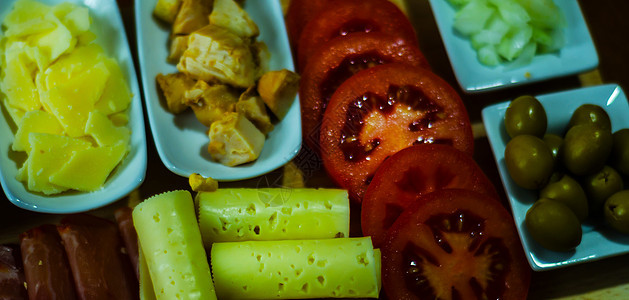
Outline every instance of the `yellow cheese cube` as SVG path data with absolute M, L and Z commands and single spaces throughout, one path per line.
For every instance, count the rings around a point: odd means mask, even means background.
M 25 52 L 26 48 L 26 44 L 22 42 L 14 42 L 6 45 L 5 61 L 5 69 L 3 67 L 4 77 L 1 83 L 1 87 L 7 98 L 8 103 L 12 106 L 25 111 L 35 110 L 39 109 L 41 105 L 32 74 L 36 67 L 35 63 L 29 59 Z
M 96 44 L 90 44 L 90 45 L 75 48 L 72 52 L 60 58 L 45 71 L 44 75 L 45 88 L 48 90 L 60 84 L 66 83 L 87 69 L 102 61 L 102 56 L 104 52 L 102 48 Z
M 233 0 L 214 0 L 214 6 L 212 12 L 209 17 L 210 24 L 222 27 L 227 29 L 239 36 L 245 38 L 255 37 L 259 35 L 259 31 L 258 27 L 245 11 Z
M 112 146 L 95 147 L 79 151 L 75 151 L 66 164 L 56 172 L 50 176 L 50 182 L 57 185 L 81 191 L 94 191 L 101 188 L 108 176 L 124 157 L 127 151 L 127 145 L 122 142 Z
M 9 27 L 6 31 L 5 34 L 6 37 L 21 37 L 39 33 L 49 31 L 55 28 L 56 24 L 49 20 L 44 19 L 43 17 L 39 17 L 26 20 L 18 25 Z
M 120 112 L 109 115 L 108 117 L 112 122 L 115 126 L 122 126 L 127 125 L 129 121 L 129 117 L 127 113 L 124 111 L 122 112 Z
M 58 85 L 47 92 L 47 97 L 43 97 L 44 104 L 57 118 L 62 125 L 68 136 L 74 137 L 78 137 L 85 134 L 85 126 L 89 116 L 89 112 L 93 110 L 95 102 L 100 99 L 110 74 L 105 64 L 101 62 L 91 68 L 86 70 L 68 82 Z
M 258 240 L 319 239 L 349 236 L 349 203 L 347 191 L 338 189 L 286 189 L 282 188 L 252 189 L 240 188 L 236 189 L 221 189 L 211 192 L 198 192 L 195 199 L 198 210 L 199 225 L 205 246 L 209 248 L 215 242 Z
M 80 34 L 88 30 L 90 25 L 90 21 L 89 12 L 87 7 L 79 6 L 75 4 L 67 2 L 63 2 L 53 7 L 52 11 L 55 15 L 66 27 L 71 33 L 73 37 L 75 37 Z
M 253 241 L 216 243 L 212 245 L 211 256 L 212 271 L 217 295 L 219 299 L 290 299 L 313 298 L 377 298 L 379 294 L 378 269 L 370 237 L 361 238 L 345 238 L 313 240 Z
M 85 133 L 93 137 L 99 146 L 111 146 L 121 142 L 125 144 L 128 144 L 130 137 L 130 130 L 126 127 L 116 127 L 108 117 L 98 112 L 90 112 L 86 125 Z
M 183 72 L 196 79 L 209 81 L 218 80 L 239 87 L 246 88 L 255 84 L 256 66 L 247 41 L 226 29 L 213 25 L 208 25 L 190 34 L 188 47 L 181 58 L 177 67 L 180 72 Z
M 3 24 L 7 27 L 14 27 L 27 22 L 32 19 L 37 18 L 43 18 L 47 15 L 51 8 L 51 7 L 38 1 L 30 0 L 20 0 L 15 2 L 13 6 L 13 10 L 4 18 Z
M 200 299 L 207 300 L 216 299 L 209 266 L 197 224 L 192 197 L 188 191 L 179 190 L 165 193 L 154 196 L 137 205 L 133 211 L 133 220 L 138 236 L 138 241 L 147 263 L 155 293 L 156 299 Z
M 50 182 L 50 176 L 60 170 L 71 158 L 74 152 L 91 148 L 91 144 L 85 141 L 64 136 L 44 133 L 29 133 L 29 142 L 31 146 L 31 150 L 28 157 L 28 190 L 42 192 L 45 194 L 52 194 L 67 190 L 67 188 L 56 185 Z
M 103 58 L 103 61 L 110 75 L 103 90 L 102 95 L 95 105 L 96 110 L 106 115 L 121 112 L 127 109 L 130 105 L 133 94 L 131 93 L 126 81 L 126 78 L 123 74 L 117 62 L 111 58 Z
M 227 166 L 233 166 L 243 164 L 257 159 L 261 152 L 263 147 L 265 138 L 264 134 L 253 125 L 244 115 L 237 113 L 226 113 L 222 119 L 213 123 L 210 128 L 209 133 L 210 142 L 208 148 L 208 150 L 213 159 Z
M 47 112 L 39 110 L 26 112 L 23 117 L 16 133 L 12 148 L 15 151 L 23 151 L 30 152 L 31 148 L 29 141 L 29 134 L 33 132 L 42 133 L 47 133 L 57 135 L 63 135 L 63 129 L 55 117 L 55 116 Z

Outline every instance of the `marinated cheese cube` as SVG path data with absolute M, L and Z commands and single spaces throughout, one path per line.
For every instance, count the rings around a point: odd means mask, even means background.
M 226 113 L 222 119 L 213 123 L 212 124 L 208 133 L 210 141 L 208 147 L 208 151 L 213 159 L 227 166 L 235 166 L 256 160 L 259 156 L 263 147 L 265 138 L 264 134 L 253 125 L 243 114 L 237 113 Z
M 273 130 L 274 127 L 266 110 L 263 100 L 257 95 L 254 87 L 252 86 L 243 93 L 241 95 L 236 105 L 236 110 L 241 113 L 245 115 L 262 133 L 266 134 Z
M 189 35 L 182 35 L 180 36 L 175 36 L 171 39 L 170 50 L 169 55 L 167 59 L 169 62 L 176 63 L 178 62 L 186 49 L 187 49 L 188 45 Z
M 337 189 L 277 188 L 253 189 L 249 188 L 227 188 L 209 192 L 200 192 L 196 194 L 195 200 L 198 211 L 199 225 L 204 244 L 208 249 L 215 242 L 230 242 L 252 240 L 273 240 L 322 239 L 349 236 L 349 203 L 347 190 Z
M 233 0 L 214 0 L 214 6 L 212 12 L 209 17 L 210 24 L 222 27 L 227 29 L 239 36 L 245 38 L 255 37 L 259 35 L 259 31 L 258 27 L 245 11 Z
M 165 98 L 168 111 L 175 114 L 181 113 L 189 107 L 185 102 L 185 93 L 195 85 L 195 81 L 183 73 L 175 73 L 164 75 L 160 73 L 156 76 L 156 80 Z
M 183 0 L 173 24 L 172 31 L 173 35 L 187 35 L 205 26 L 209 23 L 208 15 L 211 13 L 212 7 L 212 0 Z
M 216 299 L 209 266 L 197 224 L 193 200 L 189 191 L 179 190 L 165 193 L 154 196 L 137 205 L 133 211 L 133 221 L 137 231 L 140 249 L 146 261 L 154 290 L 157 299 Z
M 25 113 L 23 117 L 16 133 L 12 148 L 15 151 L 21 151 L 30 152 L 31 148 L 29 141 L 29 135 L 31 132 L 46 133 L 57 135 L 63 135 L 63 128 L 53 114 L 40 110 L 33 110 Z
M 253 55 L 250 50 L 250 46 L 248 41 L 243 39 L 226 29 L 213 25 L 208 25 L 190 34 L 188 47 L 181 58 L 177 66 L 179 71 L 187 74 L 195 79 L 209 81 L 217 80 L 238 87 L 246 88 L 255 84 L 256 76 L 256 66 Z
M 153 14 L 159 19 L 164 21 L 168 23 L 172 23 L 174 22 L 178 12 L 181 5 L 182 0 L 158 0 L 154 9 Z
M 360 238 L 348 238 L 313 240 L 253 241 L 214 243 L 211 250 L 211 262 L 216 292 L 219 299 L 290 299 L 313 298 L 377 298 L 379 294 L 378 272 L 380 273 L 370 237 Z
M 295 99 L 299 85 L 299 75 L 286 69 L 276 71 L 271 71 L 263 74 L 258 83 L 258 91 L 262 99 L 273 113 L 281 120 L 287 113 Z
M 210 85 L 199 79 L 194 86 L 185 93 L 185 101 L 187 105 L 191 107 L 199 121 L 206 126 L 210 127 L 212 123 L 223 118 L 225 113 L 234 112 L 238 97 L 237 93 L 233 89 L 226 85 L 220 84 Z
M 194 173 L 189 176 L 189 184 L 192 190 L 196 192 L 207 192 L 216 191 L 218 187 L 218 181 L 210 177 L 206 178 L 201 175 L 197 173 Z

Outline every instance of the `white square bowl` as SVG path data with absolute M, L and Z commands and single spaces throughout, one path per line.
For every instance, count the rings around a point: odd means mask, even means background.
M 504 153 L 506 145 L 510 139 L 504 125 L 505 112 L 511 101 L 509 101 L 485 107 L 482 112 L 483 121 L 487 134 L 512 211 L 513 215 L 524 250 L 531 267 L 536 271 L 552 269 L 599 259 L 629 252 L 629 235 L 618 233 L 608 227 L 602 222 L 586 221 L 582 226 L 583 234 L 581 243 L 573 252 L 557 252 L 545 249 L 536 243 L 530 236 L 525 227 L 525 216 L 528 209 L 537 199 L 537 191 L 527 190 L 516 185 L 509 175 L 504 158 Z M 612 132 L 625 128 L 629 128 L 629 105 L 626 95 L 618 85 L 608 84 L 549 94 L 536 96 L 545 109 L 548 120 L 547 132 L 562 136 L 573 113 L 579 106 L 586 103 L 599 105 L 609 114 L 612 125 Z
M 229 167 L 213 161 L 207 150 L 209 139 L 206 133 L 208 129 L 197 120 L 194 114 L 190 111 L 175 115 L 167 111 L 160 99 L 160 92 L 155 79 L 159 73 L 167 74 L 178 72 L 175 65 L 167 63 L 166 59 L 169 53 L 168 39 L 172 29 L 153 17 L 153 11 L 156 1 L 136 1 L 135 6 L 138 52 L 146 107 L 153 138 L 159 155 L 164 165 L 171 171 L 183 177 L 196 173 L 222 181 L 232 181 L 250 178 L 267 173 L 282 166 L 291 160 L 298 152 L 301 146 L 301 125 L 299 101 L 296 97 L 285 118 L 275 125 L 274 130 L 269 133 L 260 156 L 256 161 L 235 167 Z M 270 69 L 275 70 L 285 69 L 294 70 L 293 62 L 287 37 L 282 12 L 279 1 L 247 1 L 244 8 L 259 28 L 260 32 L 258 39 L 266 43 L 271 54 Z
M 455 32 L 453 25 L 456 11 L 454 7 L 446 0 L 430 0 L 431 7 L 446 50 L 456 77 L 462 89 L 469 93 L 500 89 L 512 86 L 536 82 L 553 78 L 571 75 L 596 68 L 599 62 L 596 50 L 578 2 L 574 0 L 554 0 L 566 17 L 565 37 L 566 43 L 559 53 L 537 54 L 529 65 L 518 68 L 512 69 L 503 64 L 495 67 L 486 66 L 480 63 L 469 39 Z
M 0 182 L 7 197 L 16 206 L 32 211 L 48 213 L 75 213 L 98 208 L 116 201 L 124 197 L 140 185 L 144 181 L 147 165 L 146 140 L 141 98 L 133 61 L 124 26 L 116 1 L 106 0 L 39 0 L 49 6 L 65 2 L 70 2 L 88 7 L 92 23 L 90 29 L 97 36 L 95 43 L 100 45 L 108 56 L 114 58 L 120 66 L 133 97 L 129 109 L 129 126 L 131 130 L 130 148 L 129 152 L 120 165 L 116 167 L 100 190 L 88 193 L 82 192 L 66 192 L 56 195 L 47 196 L 40 193 L 34 193 L 27 190 L 23 183 L 15 179 L 19 167 L 13 159 L 9 158 L 14 135 L 8 122 L 12 122 L 3 106 L 0 116 L 0 169 L 1 173 Z M 15 0 L 3 0 L 0 4 L 0 20 L 4 20 L 5 16 L 12 10 Z

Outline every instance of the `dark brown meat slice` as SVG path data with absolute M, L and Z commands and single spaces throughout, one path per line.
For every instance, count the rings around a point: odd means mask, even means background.
M 136 275 L 139 281 L 138 254 L 138 240 L 137 233 L 133 224 L 132 213 L 133 209 L 129 207 L 121 207 L 115 211 L 115 218 L 129 258 Z
M 24 283 L 24 275 L 18 246 L 10 245 L 0 245 L 0 300 L 13 300 L 28 299 Z

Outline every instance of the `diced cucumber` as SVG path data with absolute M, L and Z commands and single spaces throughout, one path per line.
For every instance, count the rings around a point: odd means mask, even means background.
M 529 25 L 525 25 L 521 27 L 513 27 L 498 46 L 497 50 L 499 55 L 507 61 L 511 61 L 517 57 L 522 51 L 524 47 L 528 44 L 531 39 L 532 35 L 532 29 Z
M 486 45 L 478 50 L 478 58 L 481 63 L 488 66 L 495 66 L 501 63 L 501 60 L 495 48 L 495 46 L 491 45 Z
M 454 25 L 455 30 L 465 36 L 468 36 L 478 32 L 484 28 L 486 23 L 495 11 L 496 10 L 489 6 L 485 0 L 473 0 L 463 7 L 455 16 Z

